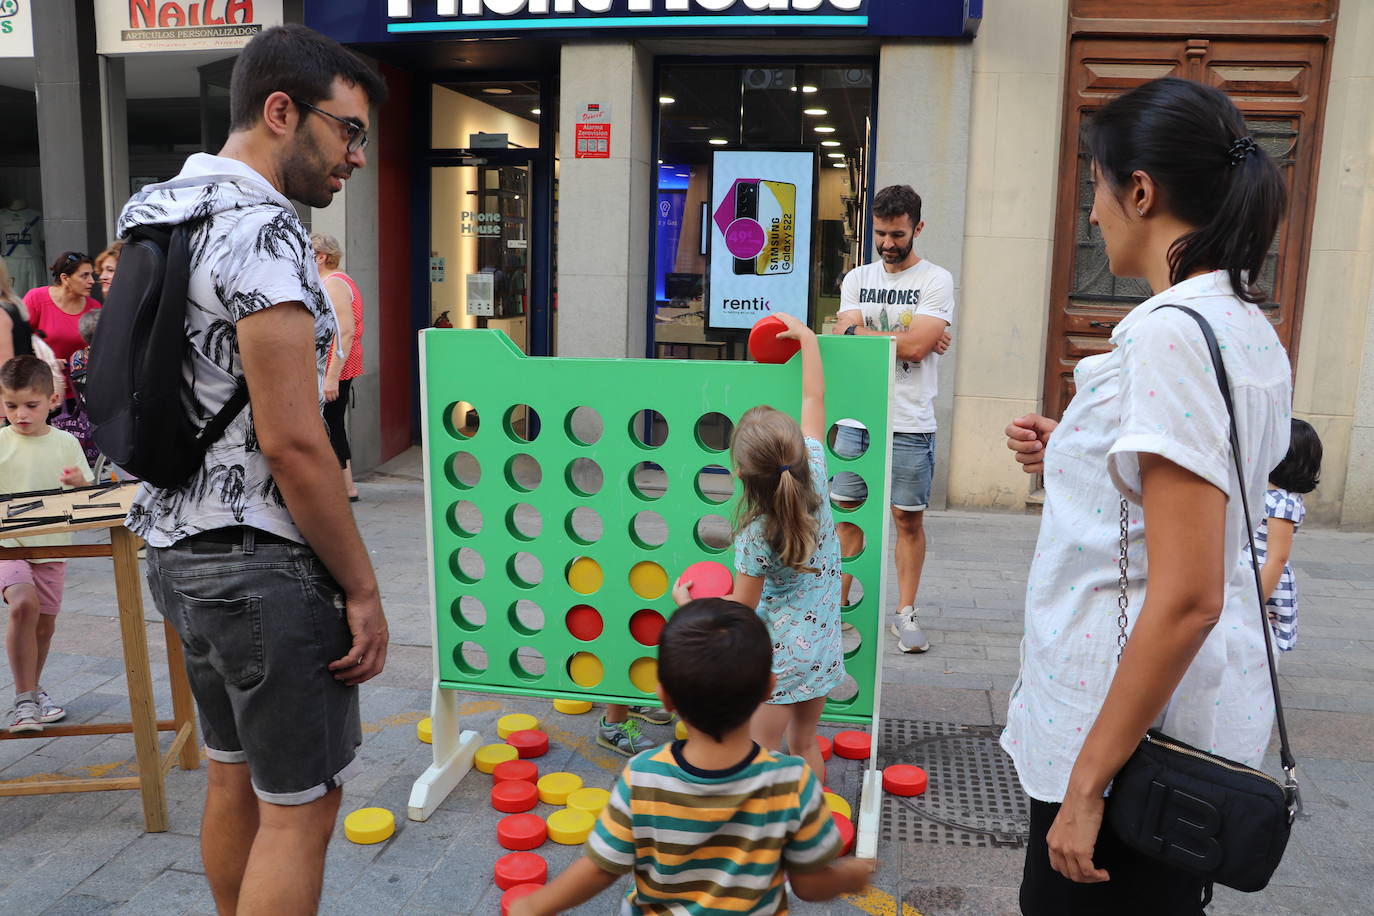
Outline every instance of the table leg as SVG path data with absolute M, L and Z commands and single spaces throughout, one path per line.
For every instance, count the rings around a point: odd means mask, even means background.
M 121 525 L 110 528 L 117 599 L 130 706 L 131 722 L 147 832 L 165 832 L 168 828 L 167 801 L 161 771 L 155 705 L 153 696 L 137 554 L 139 539 Z
M 177 633 L 170 623 L 164 619 L 164 625 L 173 707 L 173 718 L 178 730 L 185 724 L 189 723 L 191 727 L 190 736 L 183 745 L 179 755 L 179 766 L 184 770 L 198 769 L 200 758 L 196 728 L 196 716 L 195 707 L 186 672 L 183 646 Z

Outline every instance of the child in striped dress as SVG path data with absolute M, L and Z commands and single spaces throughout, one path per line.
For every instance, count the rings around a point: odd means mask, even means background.
M 721 598 L 691 600 L 672 615 L 662 633 L 659 648 L 659 695 L 667 709 L 677 711 L 689 737 L 637 755 L 626 766 L 579 860 L 545 887 L 512 903 L 509 916 L 549 916 L 578 907 L 629 873 L 635 880 L 620 909 L 622 916 L 656 913 L 708 916 L 788 913 L 788 890 L 804 900 L 821 901 L 863 890 L 874 870 L 875 861 L 840 857 L 842 841 L 815 775 L 802 759 L 763 748 L 750 737 L 750 717 L 773 689 L 771 637 L 763 620 L 742 604 Z
M 1271 472 L 1265 499 L 1265 516 L 1257 527 L 1255 539 L 1256 558 L 1261 565 L 1260 576 L 1267 599 L 1266 608 L 1276 647 L 1283 652 L 1291 651 L 1296 646 L 1298 599 L 1296 581 L 1289 561 L 1295 534 L 1305 518 L 1305 508 L 1302 494 L 1311 492 L 1319 482 L 1322 453 L 1322 445 L 1314 429 L 1304 421 L 1294 418 L 1291 422 L 1290 444 L 1285 459 Z

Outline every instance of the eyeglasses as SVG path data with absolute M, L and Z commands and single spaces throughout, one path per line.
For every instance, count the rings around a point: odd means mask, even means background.
M 367 131 L 355 121 L 343 118 L 312 105 L 291 97 L 294 104 L 300 107 L 335 120 L 346 128 L 348 137 L 347 149 L 350 153 L 365 149 L 369 141 Z

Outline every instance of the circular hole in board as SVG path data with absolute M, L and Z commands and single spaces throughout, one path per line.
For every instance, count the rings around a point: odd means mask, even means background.
M 467 500 L 459 500 L 450 506 L 446 513 L 446 521 L 450 530 L 459 537 L 473 537 L 480 533 L 483 523 L 483 518 L 480 510 L 474 502 Z
M 657 659 L 650 657 L 640 657 L 631 663 L 628 673 L 631 683 L 639 690 L 647 694 L 652 694 L 656 692 L 658 684 L 657 669 Z
M 452 455 L 445 466 L 445 475 L 451 486 L 460 489 L 468 489 L 474 487 L 481 481 L 481 467 L 476 457 L 469 452 L 461 451 Z
M 455 600 L 452 605 L 451 614 L 453 621 L 459 628 L 470 632 L 474 632 L 481 629 L 487 622 L 487 615 L 485 607 L 479 599 L 469 595 L 464 595 Z
M 642 510 L 634 515 L 631 519 L 629 527 L 630 538 L 640 549 L 654 549 L 663 545 L 667 541 L 669 533 L 666 521 L 660 513 L 649 510 Z
M 697 443 L 701 448 L 715 452 L 722 452 L 728 449 L 733 431 L 733 422 L 724 414 L 717 412 L 708 412 L 700 417 L 696 422 L 694 432 Z
M 833 424 L 828 428 L 825 440 L 833 456 L 842 460 L 857 458 L 865 454 L 869 445 L 868 429 L 856 420 L 846 418 Z M 842 434 L 841 429 L 849 430 Z M 841 434 L 845 438 L 841 441 Z
M 460 581 L 466 584 L 473 584 L 481 580 L 485 574 L 485 564 L 483 558 L 476 550 L 466 547 L 461 547 L 452 554 L 450 564 L 452 573 Z
M 507 529 L 512 536 L 522 541 L 531 541 L 538 537 L 542 531 L 542 516 L 534 506 L 527 503 L 516 503 L 507 510 L 506 519 Z
M 705 502 L 712 505 L 722 505 L 734 496 L 735 479 L 726 468 L 720 465 L 712 464 L 703 467 L 696 476 L 695 487 L 697 495 Z
M 453 658 L 455 666 L 465 675 L 475 677 L 485 672 L 488 666 L 488 659 L 486 651 L 480 644 L 470 641 L 463 641 L 453 650 Z
M 836 525 L 842 559 L 854 559 L 861 555 L 866 547 L 866 533 L 862 527 L 849 522 L 841 522 Z
M 446 431 L 453 437 L 457 439 L 468 439 L 473 437 L 479 429 L 480 421 L 477 409 L 470 402 L 458 401 L 449 405 L 444 411 L 443 420 Z
M 644 461 L 636 464 L 632 467 L 629 476 L 629 485 L 633 494 L 642 500 L 649 501 L 657 500 L 665 495 L 668 487 L 667 475 L 661 466 L 652 462 Z
M 604 480 L 604 474 L 599 464 L 592 459 L 579 457 L 570 462 L 565 472 L 565 481 L 568 487 L 581 496 L 594 496 L 601 490 Z
M 568 630 L 576 639 L 587 642 L 597 639 L 604 630 L 604 622 L 599 612 L 590 605 L 580 604 L 570 608 L 565 617 L 565 624 Z
M 733 541 L 733 533 L 731 524 L 724 516 L 717 514 L 708 514 L 700 517 L 695 527 L 694 536 L 699 546 L 704 550 L 714 553 L 719 553 L 730 547 Z
M 545 616 L 541 607 L 536 603 L 527 599 L 518 599 L 510 605 L 508 612 L 508 620 L 512 629 L 523 636 L 534 636 L 545 628 Z
M 663 567 L 656 563 L 649 561 L 642 561 L 635 564 L 631 569 L 629 575 L 629 584 L 634 593 L 647 600 L 654 600 L 663 595 L 668 589 L 669 579 Z
M 652 409 L 644 409 L 633 414 L 630 420 L 628 429 L 631 440 L 636 444 L 644 448 L 656 448 L 662 446 L 668 437 L 669 431 L 667 422 L 661 413 Z
M 604 679 L 604 667 L 600 659 L 595 655 L 589 652 L 577 652 L 568 659 L 568 674 L 572 681 L 579 686 L 585 688 L 591 688 L 596 686 Z
M 646 646 L 658 646 L 662 631 L 666 623 L 665 618 L 657 611 L 650 609 L 641 609 L 632 615 L 629 622 L 629 629 L 632 636 L 639 644 Z
M 857 627 L 851 627 L 849 628 L 842 628 L 842 638 L 843 656 L 847 659 L 852 659 L 862 650 L 863 638 Z
M 511 582 L 519 587 L 526 588 L 532 588 L 542 583 L 543 573 L 542 563 L 536 556 L 526 551 L 518 551 L 507 560 L 507 575 Z
M 842 613 L 848 613 L 859 607 L 862 603 L 864 598 L 864 588 L 861 581 L 857 576 L 851 575 L 848 593 L 848 603 L 842 607 Z
M 577 543 L 584 546 L 590 545 L 601 539 L 604 532 L 604 524 L 598 512 L 588 506 L 576 506 L 566 517 L 565 528 L 570 538 Z
M 867 484 L 862 476 L 853 472 L 841 471 L 830 478 L 828 484 L 831 504 L 837 516 L 852 512 L 863 506 L 866 501 L 868 489 Z M 866 494 L 862 496 L 856 496 L 860 493 Z
M 503 425 L 507 434 L 514 442 L 532 442 L 538 437 L 540 429 L 540 419 L 538 413 L 529 405 L 517 404 L 507 410 L 503 419 Z
M 846 673 L 839 684 L 832 690 L 828 697 L 829 702 L 838 706 L 846 706 L 851 704 L 857 699 L 859 692 L 859 687 L 857 682 L 850 674 Z
M 546 661 L 542 653 L 530 646 L 520 646 L 511 652 L 509 662 L 512 674 L 524 681 L 531 682 L 539 680 L 546 672 Z
M 587 446 L 595 444 L 602 437 L 604 430 L 604 423 L 599 412 L 589 406 L 578 406 L 569 412 L 565 420 L 565 433 L 572 440 L 578 444 Z
M 599 563 L 590 557 L 581 556 L 573 559 L 568 565 L 565 571 L 565 577 L 571 589 L 579 594 L 587 595 L 592 594 L 600 589 L 604 580 L 604 573 Z
M 516 453 L 505 464 L 505 476 L 508 483 L 512 488 L 522 492 L 530 492 L 536 489 L 542 481 L 542 469 L 537 459 L 527 453 Z

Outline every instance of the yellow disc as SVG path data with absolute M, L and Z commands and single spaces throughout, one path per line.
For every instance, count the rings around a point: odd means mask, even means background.
M 595 823 L 595 817 L 586 811 L 572 808 L 564 808 L 549 815 L 547 819 L 548 836 L 553 842 L 565 845 L 580 845 L 585 842 Z
M 599 563 L 590 557 L 581 556 L 575 559 L 568 569 L 567 578 L 570 587 L 575 591 L 583 595 L 591 594 L 599 590 L 603 584 L 604 576 Z
M 604 676 L 604 666 L 598 657 L 589 652 L 578 652 L 569 661 L 569 675 L 575 684 L 582 687 L 589 688 L 594 687 L 600 683 Z
M 688 738 L 688 733 L 684 722 L 680 718 L 675 725 L 675 737 L 678 739 L 684 739 Z
M 345 834 L 347 839 L 358 844 L 373 844 L 383 842 L 395 833 L 395 820 L 391 811 L 385 808 L 369 807 L 356 810 L 345 817 Z
M 656 658 L 642 657 L 634 661 L 629 668 L 629 677 L 633 685 L 640 690 L 647 693 L 654 693 L 657 689 L 658 683 Z
M 483 773 L 491 774 L 499 763 L 511 760 L 517 759 L 518 755 L 517 749 L 510 745 L 503 743 L 499 744 L 490 744 L 479 748 L 475 755 L 474 764 L 477 770 Z
M 416 728 L 417 737 L 422 743 L 432 744 L 432 717 L 426 717 L 418 721 Z
M 576 790 L 568 795 L 567 804 L 568 808 L 587 812 L 595 817 L 599 815 L 610 799 L 610 792 L 602 788 L 588 787 Z
M 838 813 L 847 818 L 852 818 L 852 809 L 850 804 L 842 797 L 832 792 L 824 792 L 824 798 L 832 811 Z
M 574 715 L 583 714 L 590 711 L 594 705 L 589 701 L 568 699 L 554 699 L 553 704 L 555 711 L 569 715 Z
M 583 786 L 583 781 L 581 777 L 571 773 L 563 772 L 554 772 L 546 774 L 538 779 L 537 786 L 540 801 L 552 805 L 565 805 L 569 795 Z
M 539 721 L 535 716 L 517 713 L 507 715 L 498 719 L 497 728 L 498 736 L 504 740 L 517 731 L 539 729 Z
M 668 577 L 662 566 L 656 563 L 648 561 L 642 561 L 632 567 L 629 576 L 629 582 L 633 591 L 642 598 L 650 600 L 658 598 L 667 591 L 669 583 Z

